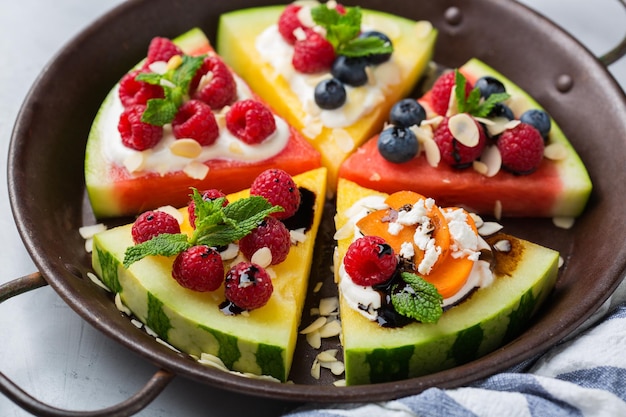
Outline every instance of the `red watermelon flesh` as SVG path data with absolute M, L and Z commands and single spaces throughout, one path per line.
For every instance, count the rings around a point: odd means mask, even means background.
M 470 168 L 455 169 L 442 162 L 436 167 L 429 166 L 423 153 L 403 164 L 390 163 L 381 156 L 377 148 L 378 135 L 372 138 L 344 162 L 339 171 L 339 176 L 357 183 L 362 186 L 390 193 L 403 190 L 409 190 L 430 196 L 442 204 L 461 206 L 482 214 L 513 217 L 575 217 L 580 215 L 584 209 L 592 188 L 590 179 L 583 163 L 557 124 L 553 121 L 548 143 L 560 143 L 567 151 L 566 158 L 556 161 L 544 158 L 539 168 L 530 175 L 517 175 L 501 170 L 493 177 L 487 177 Z M 503 82 L 515 103 L 514 113 L 518 118 L 523 111 L 532 108 L 542 109 L 539 104 L 504 76 L 476 59 L 472 59 L 459 69 L 472 84 L 483 75 L 491 75 Z M 428 91 L 419 101 L 428 105 L 429 95 Z

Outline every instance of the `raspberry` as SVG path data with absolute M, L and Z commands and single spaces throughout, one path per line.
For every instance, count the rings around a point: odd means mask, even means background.
M 234 102 L 237 97 L 237 89 L 235 81 L 231 71 L 219 57 L 215 56 L 207 56 L 204 60 L 202 65 L 197 72 L 190 84 L 190 93 L 191 97 L 202 101 L 206 103 L 214 110 L 218 110 Z
M 445 115 L 448 109 L 450 102 L 450 98 L 453 93 L 453 90 L 455 86 L 455 72 L 448 72 L 441 75 L 435 82 L 431 90 L 431 105 L 433 110 L 440 115 Z M 465 91 L 467 97 L 473 88 L 473 85 L 467 80 Z
M 454 138 L 448 126 L 448 120 L 446 117 L 435 130 L 433 138 L 437 145 L 440 151 L 442 161 L 455 168 L 464 168 L 468 166 L 480 156 L 487 142 L 487 138 L 483 127 L 477 122 L 475 122 L 479 131 L 479 141 L 477 145 L 472 148 L 462 144 Z
M 373 286 L 384 283 L 392 277 L 397 267 L 398 260 L 392 248 L 390 247 L 382 237 L 368 235 L 358 239 L 350 245 L 343 260 L 345 270 L 355 284 L 366 286 Z
M 205 245 L 198 245 L 189 248 L 178 254 L 173 262 L 172 276 L 181 286 L 196 291 L 202 292 L 213 291 L 219 288 L 224 279 L 224 266 L 220 254 L 215 249 Z
M 238 307 L 244 310 L 252 310 L 261 307 L 266 304 L 269 300 L 273 291 L 273 285 L 270 277 L 266 270 L 258 265 L 248 262 L 240 262 L 231 268 L 226 275 L 225 282 L 225 295 L 228 300 Z
M 335 53 L 334 48 L 331 43 L 318 33 L 310 29 L 305 30 L 306 37 L 301 40 L 297 40 L 294 45 L 294 50 L 292 60 L 292 64 L 298 72 L 310 74 L 325 71 L 329 71 L 335 59 Z
M 225 116 L 226 121 L 226 125 L 229 131 L 244 142 L 251 145 L 260 143 L 273 133 L 276 129 L 276 124 L 272 112 L 261 102 L 251 99 L 248 99 L 235 102 Z
M 273 205 L 280 205 L 285 211 L 272 213 L 272 216 L 278 219 L 285 219 L 294 215 L 299 207 L 301 199 L 300 192 L 292 177 L 287 172 L 280 169 L 269 169 L 264 171 L 256 177 L 251 186 L 250 190 L 250 194 L 264 197 Z
M 145 105 L 149 99 L 156 98 L 164 98 L 164 92 L 162 87 L 158 85 L 148 83 L 144 81 L 138 81 L 134 78 L 140 73 L 139 69 L 128 73 L 120 80 L 118 95 L 124 107 L 129 107 L 136 104 Z
M 154 37 L 151 41 L 148 48 L 147 57 L 144 67 L 146 67 L 152 63 L 159 61 L 163 61 L 167 62 L 172 56 L 177 55 L 184 55 L 180 48 L 173 43 L 170 39 L 162 37 Z
M 255 252 L 260 249 L 265 247 L 269 248 L 272 255 L 271 265 L 275 265 L 284 261 L 289 253 L 291 243 L 289 229 L 279 220 L 270 216 L 261 222 L 258 227 L 239 241 L 239 250 L 250 260 Z
M 532 126 L 525 123 L 521 123 L 514 128 L 505 130 L 499 137 L 497 141 L 497 146 L 500 152 L 502 160 L 502 167 L 507 170 L 520 175 L 532 173 L 539 167 L 543 159 L 544 145 L 543 139 L 539 131 Z
M 225 199 L 222 206 L 224 207 L 229 203 L 227 199 L 225 194 L 219 190 L 215 189 L 210 189 L 200 193 L 202 194 L 202 198 L 206 201 L 210 200 L 214 200 L 223 196 Z M 195 229 L 195 221 L 196 217 L 195 212 L 195 202 L 191 199 L 187 207 L 189 218 L 190 225 Z
M 141 151 L 152 148 L 159 142 L 163 135 L 163 127 L 154 125 L 140 121 L 146 106 L 142 105 L 135 105 L 125 109 L 120 116 L 118 124 L 118 130 L 121 136 L 122 142 L 126 147 L 139 151 Z
M 301 9 L 301 5 L 289 4 L 284 10 L 279 18 L 278 23 L 278 29 L 285 41 L 292 45 L 296 42 L 296 38 L 294 34 L 294 31 L 299 28 L 304 28 L 300 20 L 299 21 L 298 13 Z
M 147 211 L 138 216 L 131 229 L 131 233 L 134 243 L 137 244 L 147 241 L 158 235 L 166 233 L 173 234 L 177 234 L 181 232 L 179 223 L 173 216 L 165 212 L 159 211 Z
M 176 138 L 190 138 L 195 140 L 203 146 L 208 146 L 213 144 L 219 136 L 219 127 L 210 106 L 202 101 L 196 100 L 189 100 L 181 106 L 172 122 L 173 133 Z

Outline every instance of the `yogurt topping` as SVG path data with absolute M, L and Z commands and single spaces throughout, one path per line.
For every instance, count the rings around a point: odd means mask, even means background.
M 297 72 L 292 65 L 293 47 L 284 40 L 278 30 L 278 26 L 275 24 L 270 26 L 257 37 L 255 45 L 257 50 L 263 59 L 273 67 L 277 74 L 283 77 L 299 100 L 307 116 L 306 125 L 317 125 L 332 128 L 343 128 L 351 125 L 369 113 L 385 99 L 384 92 L 389 86 L 397 84 L 401 80 L 400 73 L 400 68 L 392 55 L 390 60 L 382 64 L 370 67 L 369 80 L 366 85 L 357 87 L 345 85 L 347 96 L 346 104 L 338 109 L 324 110 L 318 107 L 314 100 L 314 90 L 316 85 L 324 79 L 332 77 L 330 73 L 320 74 L 305 74 Z M 315 136 L 319 131 L 310 130 L 308 135 Z
M 453 257 L 467 257 L 475 262 L 464 286 L 455 294 L 443 300 L 442 307 L 454 305 L 476 288 L 482 288 L 491 285 L 494 279 L 489 262 L 478 258 L 481 250 L 490 250 L 489 246 L 484 239 L 474 232 L 468 222 L 466 213 L 461 209 L 445 211 L 444 215 L 447 219 L 452 241 L 451 248 Z M 382 305 L 381 293 L 370 287 L 355 284 L 350 276 L 346 273 L 343 262 L 339 265 L 338 274 L 340 278 L 339 286 L 340 292 L 349 306 L 371 321 L 377 321 L 378 311 Z M 389 208 L 384 202 L 385 197 L 369 196 L 356 202 L 346 213 L 348 217 L 347 227 L 353 229 L 353 241 L 363 236 L 356 224 L 371 211 Z M 414 210 L 408 211 L 401 217 L 403 223 L 412 224 L 418 222 L 419 214 L 434 203 L 433 199 L 422 200 L 414 205 Z M 420 248 L 426 251 L 425 258 L 430 258 L 428 262 L 431 266 L 437 261 L 440 253 L 434 254 L 437 248 L 434 244 L 434 240 L 426 238 L 424 248 Z M 402 244 L 402 249 L 399 255 L 408 259 L 412 258 L 414 254 L 412 243 Z M 344 238 L 344 236 L 336 236 L 336 238 Z M 420 233 L 418 226 L 416 234 Z M 343 230 L 337 233 L 347 233 Z M 422 237 L 416 236 L 416 241 Z
M 231 134 L 225 126 L 223 115 L 216 115 L 220 129 L 220 134 L 215 143 L 209 146 L 203 146 L 201 152 L 195 157 L 184 157 L 172 153 L 169 146 L 177 140 L 173 135 L 170 124 L 165 124 L 163 138 L 155 147 L 144 151 L 137 151 L 124 146 L 117 128 L 120 115 L 123 111 L 123 107 L 118 95 L 116 87 L 110 100 L 110 105 L 103 108 L 99 116 L 100 120 L 98 134 L 107 139 L 102 141 L 102 151 L 106 159 L 121 166 L 129 167 L 127 161 L 140 155 L 142 163 L 137 167 L 128 169 L 132 172 L 139 171 L 153 171 L 162 174 L 185 169 L 190 163 L 197 162 L 201 163 L 213 159 L 226 159 L 242 161 L 260 161 L 271 157 L 282 151 L 287 144 L 290 136 L 290 128 L 284 120 L 275 115 L 276 131 L 261 143 L 253 145 L 247 144 Z M 241 100 L 254 97 L 244 82 L 235 75 L 237 87 L 237 99 Z

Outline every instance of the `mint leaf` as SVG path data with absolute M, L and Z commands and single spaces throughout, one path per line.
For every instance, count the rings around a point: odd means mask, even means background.
M 442 315 L 443 311 L 441 304 L 443 299 L 434 286 L 417 275 L 412 273 L 402 272 L 401 276 L 406 285 L 395 284 L 392 290 L 391 300 L 394 308 L 398 313 L 405 316 L 419 321 L 423 323 L 436 323 Z
M 186 234 L 160 234 L 147 241 L 127 248 L 125 252 L 123 263 L 124 267 L 127 268 L 135 262 L 140 260 L 147 256 L 173 256 L 183 251 L 191 246 L 188 241 Z
M 184 100 L 188 93 L 190 83 L 198 70 L 204 61 L 204 56 L 199 56 L 195 57 L 184 55 L 182 58 L 182 63 L 177 68 L 171 69 L 163 74 L 151 73 L 141 73 L 137 75 L 136 80 L 162 86 L 165 98 L 153 99 L 148 100 L 147 107 L 142 116 L 141 120 L 146 123 L 159 126 L 169 123 L 174 119 L 179 107 L 183 104 Z
M 457 68 L 455 71 L 455 86 L 454 93 L 459 113 L 467 113 L 475 117 L 487 117 L 496 104 L 507 100 L 511 96 L 507 93 L 499 93 L 491 94 L 487 99 L 481 100 L 480 90 L 477 86 L 471 90 L 470 94 L 466 97 L 465 93 L 467 81 Z
M 347 7 L 345 14 L 341 14 L 335 9 L 328 8 L 325 3 L 311 9 L 311 15 L 315 23 L 325 29 L 326 33 L 326 38 L 333 46 L 337 54 L 352 57 L 356 57 L 365 56 L 373 54 L 382 54 L 393 52 L 393 47 L 387 44 L 381 39 L 376 37 L 358 38 L 361 31 L 362 13 L 360 7 Z

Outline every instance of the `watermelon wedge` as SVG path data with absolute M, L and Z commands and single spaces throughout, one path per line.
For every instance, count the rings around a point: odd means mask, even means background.
M 556 122 L 552 119 L 551 128 L 546 146 L 554 144 L 565 154 L 558 159 L 544 158 L 537 170 L 527 175 L 517 175 L 501 169 L 493 176 L 487 176 L 471 168 L 458 169 L 441 162 L 435 167 L 428 163 L 424 153 L 404 163 L 392 163 L 382 157 L 377 148 L 378 135 L 374 136 L 343 163 L 339 172 L 340 177 L 353 181 L 363 186 L 391 193 L 402 190 L 411 190 L 433 197 L 443 205 L 459 205 L 481 214 L 493 214 L 512 217 L 577 217 L 583 212 L 591 192 L 592 184 L 584 164 Z M 507 101 L 517 119 L 527 109 L 543 109 L 536 101 L 503 75 L 477 59 L 472 59 L 458 69 L 472 85 L 482 76 L 492 76 L 501 81 L 511 96 Z M 419 101 L 426 110 L 430 109 L 430 94 L 428 91 Z
M 105 99 L 92 125 L 87 144 L 85 162 L 85 177 L 88 194 L 95 216 L 101 218 L 131 215 L 164 205 L 183 206 L 188 199 L 191 186 L 200 189 L 217 188 L 228 194 L 246 188 L 259 173 L 270 167 L 278 167 L 294 175 L 316 168 L 320 166 L 320 154 L 293 128 L 282 119 L 275 115 L 278 128 L 274 136 L 282 135 L 280 141 L 274 139 L 270 148 L 262 151 L 239 141 L 231 141 L 229 145 L 219 145 L 219 138 L 214 149 L 204 145 L 203 154 L 211 155 L 205 160 L 174 156 L 165 149 L 151 149 L 141 152 L 123 148 L 117 126 L 119 115 L 123 109 L 118 94 L 119 83 L 113 88 Z M 186 55 L 196 56 L 215 53 L 205 34 L 199 29 L 195 28 L 173 40 Z M 238 99 L 249 98 L 259 99 L 242 80 L 235 75 L 238 87 Z M 154 159 L 151 166 L 143 168 L 136 158 L 154 158 L 156 154 L 161 154 L 160 159 Z M 122 152 L 114 151 L 122 147 Z

